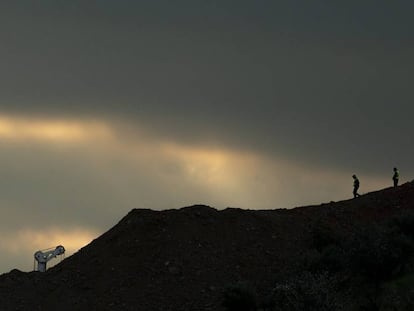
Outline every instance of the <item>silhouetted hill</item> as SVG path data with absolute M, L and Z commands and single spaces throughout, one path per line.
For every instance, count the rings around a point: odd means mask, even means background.
M 112 228 L 76 253 L 44 273 L 35 272 L 25 273 L 15 270 L 0 276 L 0 310 L 188 310 L 222 310 L 223 295 L 229 291 L 229 286 L 244 284 L 253 290 L 260 299 L 273 295 L 280 284 L 292 284 L 292 279 L 305 272 L 314 275 L 335 275 L 335 283 L 341 278 L 342 286 L 336 300 L 349 306 L 340 310 L 357 310 L 350 301 L 353 289 L 361 284 L 354 276 L 365 271 L 354 270 L 355 263 L 342 262 L 341 258 L 347 258 L 346 253 L 352 253 L 352 246 L 348 251 L 347 237 L 356 237 L 355 233 L 375 225 L 384 225 L 414 209 L 414 184 L 408 183 L 395 189 L 391 188 L 367 194 L 357 199 L 292 209 L 262 210 L 246 210 L 230 208 L 219 211 L 208 206 L 198 205 L 175 210 L 155 211 L 143 209 L 134 209 Z M 326 256 L 326 251 L 334 248 L 333 259 Z M 411 252 L 396 254 L 400 256 L 411 256 Z M 385 282 L 388 275 L 376 283 Z M 272 310 L 269 302 L 268 310 Z

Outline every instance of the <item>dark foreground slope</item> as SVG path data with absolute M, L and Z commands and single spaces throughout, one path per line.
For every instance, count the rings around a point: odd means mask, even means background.
M 15 270 L 0 276 L 0 310 L 222 310 L 223 295 L 231 284 L 248 284 L 262 298 L 274 293 L 275 285 L 284 280 L 291 280 L 293 276 L 301 274 L 304 269 L 312 272 L 324 270 L 323 255 L 327 247 L 339 242 L 331 236 L 350 236 L 356 231 L 374 224 L 387 222 L 394 217 L 414 209 L 414 185 L 409 183 L 395 189 L 388 189 L 368 194 L 357 199 L 289 210 L 276 210 L 260 211 L 229 209 L 218 211 L 210 207 L 198 205 L 177 210 L 157 211 L 134 209 L 114 227 L 72 256 L 43 274 L 36 272 L 25 273 Z M 328 261 L 326 273 L 335 273 L 351 286 L 355 286 L 355 281 L 350 281 L 346 276 L 348 270 L 341 266 L 332 268 Z M 342 310 L 353 310 L 350 305 Z M 337 250 L 346 251 L 345 245 Z M 343 304 L 347 304 L 344 297 Z

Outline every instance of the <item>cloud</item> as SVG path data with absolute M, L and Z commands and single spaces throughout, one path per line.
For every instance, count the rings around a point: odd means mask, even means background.
M 140 207 L 160 209 L 185 206 L 197 202 L 210 204 L 217 207 L 236 206 L 248 208 L 263 208 L 292 207 L 294 197 L 298 198 L 294 189 L 305 187 L 305 180 L 316 188 L 345 176 L 342 170 L 332 171 L 293 160 L 264 153 L 243 150 L 217 145 L 186 142 L 170 137 L 157 136 L 135 127 L 124 135 L 116 125 L 106 120 L 95 121 L 99 126 L 88 120 L 29 120 L 24 121 L 5 116 L 1 120 L 7 120 L 9 128 L 17 127 L 17 139 L 3 138 L 0 167 L 4 178 L 0 182 L 1 206 L 11 218 L 22 219 L 26 226 L 32 221 L 46 225 L 51 222 L 60 224 L 87 225 L 103 228 L 115 218 L 133 208 Z M 49 134 L 42 136 L 36 130 L 33 136 L 31 128 L 52 129 L 57 123 L 59 130 L 51 140 Z M 330 188 L 330 197 L 338 197 L 345 194 L 343 184 L 335 189 Z M 312 203 L 310 188 L 297 203 Z M 71 134 L 76 123 L 76 140 L 65 132 L 68 128 Z M 315 200 L 325 200 L 325 196 L 315 196 Z M 25 219 L 24 214 L 29 211 L 32 217 Z M 71 124 L 67 128 L 61 124 Z
M 84 123 L 68 120 L 61 120 L 55 119 L 51 120 L 33 119 L 14 117 L 0 116 L 0 139 L 15 140 L 28 140 L 51 141 L 57 143 L 62 143 L 74 141 L 92 141 L 107 139 L 111 134 L 109 129 L 102 124 L 95 121 L 83 122 Z
M 265 31 L 252 27 L 247 30 L 232 26 L 225 31 L 215 28 L 211 30 L 183 27 L 128 29 L 122 24 L 111 27 L 109 32 L 101 29 L 78 31 L 59 25 L 48 33 L 49 39 L 35 40 L 35 51 L 21 41 L 9 43 L 20 53 L 0 52 L 7 61 L 7 69 L 1 73 L 4 87 L 1 110 L 8 114 L 60 118 L 102 118 L 121 123 L 135 124 L 158 137 L 169 137 L 182 143 L 219 144 L 224 148 L 272 154 L 332 167 L 340 166 L 379 174 L 384 167 L 401 166 L 413 173 L 410 163 L 412 140 L 409 130 L 413 95 L 410 84 L 414 72 L 410 61 L 414 45 L 410 40 L 396 40 L 373 37 L 367 40 L 344 36 L 337 37 L 319 33 Z M 35 37 L 46 32 L 35 27 Z M 394 150 L 405 150 L 396 156 Z M 66 31 L 73 36 L 67 41 Z M 379 143 L 377 137 L 384 137 Z

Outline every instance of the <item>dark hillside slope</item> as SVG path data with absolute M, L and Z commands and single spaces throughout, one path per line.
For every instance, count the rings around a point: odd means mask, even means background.
M 360 198 L 334 203 L 292 209 L 258 211 L 227 208 L 221 211 L 200 205 L 175 210 L 157 211 L 138 209 L 133 210 L 111 229 L 72 256 L 42 274 L 37 272 L 25 273 L 14 270 L 0 277 L 0 310 L 220 310 L 223 293 L 228 285 L 246 281 L 259 292 L 266 294 L 276 281 L 285 278 L 301 269 L 303 258 L 313 243 L 313 231 L 321 223 L 343 233 L 349 232 L 360 226 L 389 219 L 394 215 L 414 208 L 414 184 L 408 183 L 395 189 L 387 189 L 365 195 Z

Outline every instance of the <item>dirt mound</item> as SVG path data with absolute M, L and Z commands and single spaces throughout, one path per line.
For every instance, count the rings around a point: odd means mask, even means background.
M 357 199 L 286 210 L 245 210 L 228 208 L 220 211 L 207 206 L 198 205 L 175 210 L 155 211 L 135 208 L 111 229 L 72 256 L 44 273 L 33 272 L 25 273 L 15 270 L 0 276 L 0 310 L 221 310 L 221 299 L 226 286 L 239 282 L 248 282 L 260 290 L 266 291 L 277 279 L 295 271 L 299 261 L 311 241 L 311 231 L 321 220 L 343 230 L 349 230 L 356 224 L 378 221 L 389 218 L 399 210 L 414 209 L 414 186 L 410 182 L 395 189 L 387 189 L 365 195 Z

